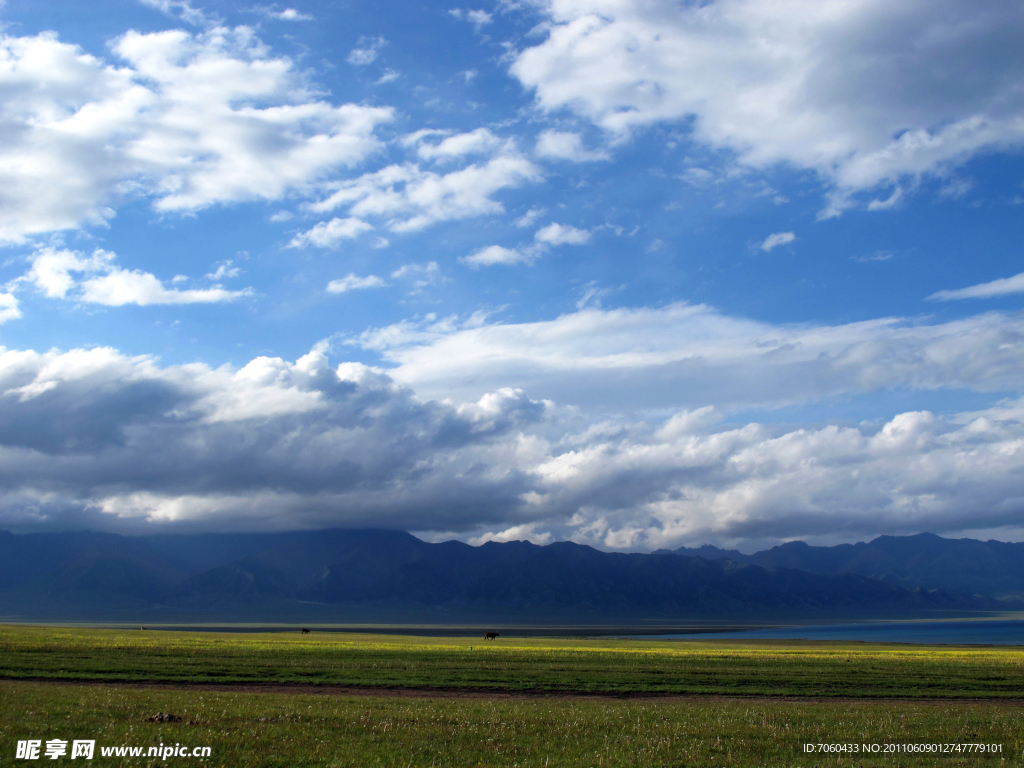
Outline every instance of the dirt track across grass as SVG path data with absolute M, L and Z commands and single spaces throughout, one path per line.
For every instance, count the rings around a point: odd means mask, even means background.
M 949 704 L 980 703 L 1004 705 L 1010 707 L 1024 707 L 1024 691 L 1019 699 L 997 698 L 947 698 L 881 699 L 865 697 L 821 696 L 817 697 L 707 694 L 690 694 L 635 692 L 612 693 L 608 692 L 527 690 L 507 691 L 458 688 L 396 688 L 352 686 L 290 684 L 232 683 L 217 684 L 147 681 L 84 681 L 80 679 L 28 678 L 0 678 L 0 684 L 24 682 L 54 686 L 101 687 L 136 690 L 201 691 L 232 693 L 338 696 L 356 696 L 417 699 L 484 700 L 574 700 L 714 702 L 719 701 L 759 703 L 764 702 L 813 702 L 854 703 L 879 702 L 923 704 Z

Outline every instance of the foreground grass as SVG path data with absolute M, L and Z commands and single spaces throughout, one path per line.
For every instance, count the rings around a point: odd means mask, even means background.
M 633 641 L 590 639 L 502 639 L 490 643 L 468 638 L 426 638 L 323 633 L 302 636 L 296 633 L 243 634 L 5 626 L 0 628 L 0 678 L 193 683 L 258 683 L 494 691 L 680 694 L 720 694 L 746 696 L 896 698 L 908 699 L 1024 698 L 1024 649 L 941 647 L 778 641 L 747 642 Z
M 1024 709 L 999 703 L 678 699 L 615 700 L 548 697 L 472 699 L 305 695 L 142 689 L 0 681 L 0 764 L 13 764 L 17 739 L 95 739 L 98 746 L 152 746 L 176 743 L 212 747 L 211 758 L 131 759 L 101 758 L 97 750 L 94 765 L 171 765 L 300 767 L 435 766 L 635 767 L 730 766 L 740 767 L 853 765 L 888 766 L 973 766 L 1022 764 Z M 909 743 L 966 741 L 1002 744 L 1003 754 L 994 758 L 960 756 L 949 758 L 903 756 L 862 758 L 810 757 L 800 752 L 802 742 Z M 180 715 L 182 722 L 154 723 L 147 720 L 158 711 Z

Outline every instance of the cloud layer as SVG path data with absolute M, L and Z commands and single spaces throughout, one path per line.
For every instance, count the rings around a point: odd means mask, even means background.
M 680 304 L 659 308 L 617 309 L 586 308 L 549 321 L 512 324 L 461 324 L 457 318 L 398 324 L 365 332 L 347 342 L 378 352 L 395 367 L 390 375 L 425 395 L 476 398 L 489 389 L 510 386 L 524 389 L 533 396 L 608 412 L 713 406 L 727 410 L 800 404 L 831 397 L 895 388 L 924 389 L 964 389 L 988 392 L 1017 392 L 1024 375 L 1024 316 L 994 312 L 936 325 L 891 318 L 841 325 L 774 325 L 725 315 L 708 306 Z
M 0 355 L 0 456 L 0 513 L 4 524 L 21 523 L 75 510 L 106 513 L 109 517 L 213 526 L 240 520 L 246 525 L 283 527 L 349 524 L 413 527 L 432 516 L 470 523 L 502 516 L 522 489 L 522 480 L 499 456 L 511 449 L 502 436 L 542 417 L 545 406 L 508 389 L 460 406 L 421 401 L 381 373 L 355 363 L 331 369 L 322 353 L 314 351 L 294 363 L 260 357 L 239 370 L 192 365 L 159 368 L 149 358 L 129 358 L 105 348 L 42 354 L 4 350 Z
M 273 58 L 247 27 L 233 29 L 215 28 L 195 35 L 179 30 L 145 34 L 131 31 L 111 43 L 111 52 L 121 65 L 109 64 L 48 33 L 32 37 L 0 37 L 0 195 L 0 242 L 20 242 L 28 235 L 100 223 L 114 215 L 112 206 L 129 195 L 148 195 L 160 212 L 191 212 L 214 204 L 257 199 L 276 199 L 324 178 L 333 169 L 355 165 L 382 147 L 373 132 L 393 117 L 391 109 L 350 104 L 334 106 L 317 98 L 286 58 Z
M 985 283 L 959 289 L 952 289 L 939 291 L 927 297 L 928 300 L 939 301 L 945 301 L 965 299 L 980 299 L 996 297 L 1014 294 L 1024 293 L 1024 273 L 1020 273 L 1011 277 L 998 279 Z
M 721 429 L 715 408 L 679 409 L 668 420 L 617 419 L 587 423 L 575 409 L 534 400 L 508 387 L 462 403 L 422 399 L 381 372 L 353 362 L 332 368 L 318 349 L 293 362 L 259 357 L 239 370 L 198 365 L 159 367 L 153 360 L 99 348 L 47 353 L 0 351 L 0 524 L 15 527 L 57 525 L 76 520 L 113 528 L 149 523 L 181 528 L 284 528 L 350 525 L 461 533 L 465 538 L 570 538 L 619 549 L 649 548 L 698 541 L 765 541 L 793 535 L 975 530 L 1016 524 L 1024 505 L 1024 405 L 1015 400 L 987 412 L 940 418 L 929 412 L 902 413 L 881 426 L 784 429 L 754 423 Z
M 547 19 L 545 40 L 518 53 L 510 72 L 536 94 L 537 105 L 545 111 L 572 110 L 622 141 L 632 130 L 661 121 L 688 122 L 697 141 L 731 152 L 745 165 L 761 168 L 778 163 L 816 171 L 835 188 L 828 216 L 850 204 L 849 195 L 884 184 L 897 185 L 929 173 L 941 173 L 985 149 L 1019 148 L 1024 140 L 1024 94 L 1017 85 L 1024 74 L 1024 54 L 1017 43 L 1024 32 L 1024 10 L 1018 4 L 989 0 L 968 4 L 952 0 L 727 0 L 681 4 L 672 0 L 552 0 L 538 5 Z M 899 200 L 898 190 L 874 207 L 888 206 Z
M 31 257 L 32 267 L 26 274 L 12 283 L 14 288 L 30 284 L 48 298 L 65 299 L 108 306 L 212 303 L 227 302 L 252 294 L 252 289 L 228 290 L 217 284 L 209 287 L 188 289 L 168 288 L 153 274 L 137 270 L 127 270 L 116 264 L 116 254 L 98 249 L 88 256 L 82 253 L 65 249 L 44 248 Z M 213 280 L 238 276 L 238 268 L 230 269 L 228 261 L 206 277 Z M 189 281 L 186 276 L 177 276 L 175 282 Z
M 542 181 L 541 170 L 517 150 L 513 142 L 501 140 L 484 128 L 469 133 L 450 135 L 438 141 L 430 141 L 448 132 L 431 130 L 421 131 L 407 138 L 404 144 L 423 160 L 439 165 L 439 170 L 424 167 L 419 163 L 394 164 L 354 179 L 326 184 L 331 194 L 307 207 L 314 213 L 329 213 L 343 207 L 348 209 L 351 221 L 369 217 L 380 217 L 393 232 L 415 232 L 438 222 L 462 219 L 504 212 L 504 206 L 492 197 L 498 192 Z M 447 163 L 472 160 L 456 170 L 446 170 Z

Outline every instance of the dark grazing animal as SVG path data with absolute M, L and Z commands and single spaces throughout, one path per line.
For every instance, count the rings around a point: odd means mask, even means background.
M 484 634 L 484 640 L 493 640 L 499 637 L 499 633 L 495 632 L 488 632 Z
M 302 628 L 301 633 L 305 635 L 310 633 L 310 630 L 307 628 Z

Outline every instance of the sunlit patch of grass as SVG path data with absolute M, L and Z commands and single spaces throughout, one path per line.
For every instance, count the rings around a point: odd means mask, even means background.
M 11 679 L 40 678 L 74 680 L 265 683 L 466 690 L 670 694 L 674 693 L 889 698 L 1021 698 L 1024 693 L 1024 649 L 1009 647 L 980 648 L 773 641 L 747 642 L 652 641 L 595 639 L 504 638 L 488 643 L 472 638 L 433 638 L 333 633 L 223 633 L 0 626 L 0 677 Z

